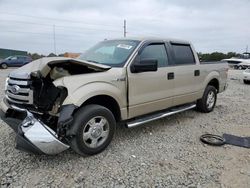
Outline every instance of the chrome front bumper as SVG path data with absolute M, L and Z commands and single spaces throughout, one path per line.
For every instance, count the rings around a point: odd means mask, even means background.
M 17 137 L 16 141 L 17 141 L 16 145 L 17 149 L 24 150 L 33 153 L 45 154 L 52 155 L 57 154 L 69 148 L 70 147 L 59 140 L 57 134 L 50 128 L 38 119 L 34 117 L 34 115 L 27 110 L 12 105 L 6 104 L 6 101 L 1 103 L 1 109 L 2 113 L 1 118 L 8 124 L 11 124 L 7 121 L 5 121 L 7 119 L 6 115 L 8 110 L 11 109 L 19 112 L 26 113 L 26 117 L 20 124 L 16 125 L 17 129 L 13 128 L 13 125 L 9 125 L 15 130 L 17 130 Z

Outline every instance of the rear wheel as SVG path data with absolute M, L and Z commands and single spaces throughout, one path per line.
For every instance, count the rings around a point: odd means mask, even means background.
M 1 67 L 4 69 L 7 69 L 8 68 L 7 64 L 3 63 L 2 65 L 1 63 Z
M 116 126 L 116 122 L 114 117 L 111 111 L 103 106 L 97 105 L 88 105 L 81 108 L 74 116 L 74 121 L 72 127 L 73 131 L 75 134 L 71 141 L 71 148 L 76 152 L 81 155 L 93 155 L 99 153 L 105 149 L 110 143 L 113 137 L 115 130 Z
M 214 107 L 216 103 L 217 97 L 217 92 L 215 87 L 210 85 L 209 84 L 206 88 L 202 98 L 198 100 L 196 106 L 197 104 L 197 110 L 203 112 L 207 113 L 213 111 Z

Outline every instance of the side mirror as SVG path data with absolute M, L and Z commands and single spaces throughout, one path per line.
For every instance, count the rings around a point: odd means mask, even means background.
M 141 60 L 139 62 L 135 62 L 131 67 L 131 71 L 132 73 L 147 72 L 157 71 L 158 65 L 158 61 L 155 59 L 145 59 Z

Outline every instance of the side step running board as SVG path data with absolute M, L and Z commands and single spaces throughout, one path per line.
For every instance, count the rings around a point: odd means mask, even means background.
M 195 108 L 196 106 L 196 104 L 187 105 L 176 107 L 169 109 L 166 111 L 155 114 L 150 115 L 139 118 L 136 119 L 131 121 L 131 120 L 127 122 L 127 127 L 130 128 L 138 126 L 145 123 L 149 122 L 166 117 L 174 114 L 178 113 Z

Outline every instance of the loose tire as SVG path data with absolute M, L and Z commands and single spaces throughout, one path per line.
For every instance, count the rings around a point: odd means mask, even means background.
M 6 69 L 8 68 L 7 64 L 3 63 L 2 65 L 1 63 L 1 68 Z
M 116 126 L 116 122 L 114 117 L 111 111 L 103 106 L 97 105 L 88 105 L 81 108 L 74 116 L 74 120 L 71 128 L 72 128 L 71 132 L 74 132 L 75 134 L 71 140 L 70 144 L 72 149 L 76 152 L 81 155 L 93 155 L 99 153 L 105 149 L 110 143 L 113 137 L 115 130 Z
M 208 85 L 205 90 L 202 98 L 198 100 L 196 106 L 197 110 L 201 112 L 208 113 L 212 111 L 213 111 L 214 107 L 216 103 L 217 97 L 217 92 L 215 87 L 210 85 Z

